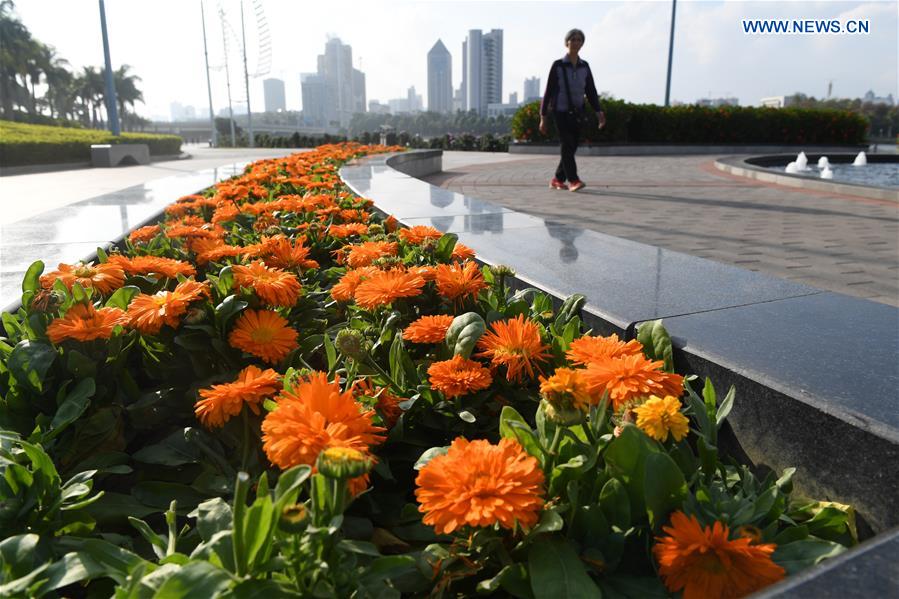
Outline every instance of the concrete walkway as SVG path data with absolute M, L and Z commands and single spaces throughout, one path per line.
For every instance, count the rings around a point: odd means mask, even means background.
M 757 271 L 821 288 L 899 307 L 899 203 L 794 189 L 727 175 L 713 167 L 715 156 L 637 157 L 578 157 L 579 172 L 588 187 L 577 193 L 548 189 L 548 182 L 559 159 L 548 156 L 525 158 L 475 153 L 446 152 L 443 172 L 426 178 L 430 183 L 563 224 L 568 224 Z

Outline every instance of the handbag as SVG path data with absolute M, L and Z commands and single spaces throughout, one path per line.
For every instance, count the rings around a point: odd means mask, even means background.
M 567 112 L 569 116 L 576 124 L 579 128 L 584 127 L 587 123 L 587 116 L 585 110 L 581 109 L 576 109 L 574 106 L 570 89 L 570 84 L 567 76 L 564 70 L 564 62 L 562 72 L 564 85 L 569 108 Z M 575 75 L 576 73 L 576 65 L 572 65 Z

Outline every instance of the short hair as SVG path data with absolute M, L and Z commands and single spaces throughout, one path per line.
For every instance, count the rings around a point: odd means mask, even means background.
M 582 30 L 575 28 L 568 31 L 565 36 L 564 40 L 567 44 L 573 37 L 579 35 L 583 41 L 585 40 L 585 36 Z

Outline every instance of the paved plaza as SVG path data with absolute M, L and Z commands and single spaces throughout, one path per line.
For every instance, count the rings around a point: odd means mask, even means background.
M 637 157 L 578 157 L 579 174 L 589 187 L 577 193 L 549 189 L 547 184 L 559 159 L 554 156 L 524 157 L 504 154 L 492 163 L 488 155 L 447 152 L 444 161 L 444 172 L 426 178 L 433 184 L 563 224 L 568 224 L 737 266 L 825 289 L 899 307 L 899 202 L 788 188 L 730 175 L 714 168 L 715 156 Z
M 568 224 L 733 265 L 814 286 L 899 307 L 899 203 L 789 188 L 729 175 L 713 167 L 715 156 L 639 157 L 579 157 L 580 176 L 589 186 L 578 194 L 546 188 L 557 161 L 554 156 L 525 157 L 501 153 L 445 152 L 443 162 L 444 172 L 427 178 L 430 183 L 492 202 L 560 224 Z M 113 169 L 89 169 L 0 177 L 0 196 L 3 202 L 0 224 L 15 222 L 48 210 L 163 177 L 289 153 L 288 149 L 211 149 L 195 146 L 186 148 L 192 159 Z

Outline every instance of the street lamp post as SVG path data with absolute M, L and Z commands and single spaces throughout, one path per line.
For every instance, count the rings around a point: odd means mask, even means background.
M 207 87 L 209 106 L 209 115 L 211 130 L 211 139 L 213 147 L 217 147 L 218 143 L 212 99 L 211 86 L 211 81 L 209 67 L 207 43 L 205 23 L 205 12 L 203 4 L 203 0 L 200 0 L 202 29 L 203 33 L 204 51 L 207 81 Z
M 670 90 L 672 66 L 673 48 L 675 26 L 676 0 L 672 0 L 671 26 L 670 31 L 669 46 L 668 63 L 666 84 L 665 97 L 665 105 L 666 107 L 670 106 Z
M 117 108 L 117 101 L 110 55 L 106 22 L 104 0 L 99 0 L 100 17 L 105 63 L 106 105 L 110 130 L 115 137 L 121 134 Z

